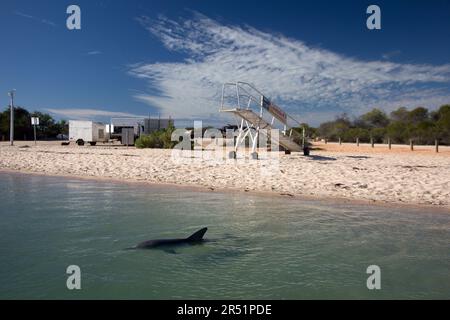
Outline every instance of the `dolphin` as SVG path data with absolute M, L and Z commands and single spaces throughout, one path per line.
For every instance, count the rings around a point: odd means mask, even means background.
M 167 239 L 159 239 L 149 240 L 142 242 L 138 244 L 134 247 L 127 249 L 147 249 L 162 248 L 162 249 L 170 247 L 182 245 L 187 244 L 191 245 L 201 243 L 204 241 L 203 237 L 207 230 L 206 227 L 197 231 L 187 238 Z

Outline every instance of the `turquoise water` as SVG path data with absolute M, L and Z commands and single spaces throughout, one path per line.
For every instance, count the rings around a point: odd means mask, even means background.
M 250 195 L 208 192 L 194 192 L 181 189 L 15 174 L 1 173 L 0 178 L 0 298 L 65 299 L 135 298 L 272 299 L 333 298 L 450 298 L 450 213 L 420 209 L 390 208 Z M 143 241 L 154 238 L 185 237 L 204 226 L 210 227 L 205 237 L 212 240 L 201 245 L 175 248 L 175 254 L 160 250 L 122 250 Z M 381 290 L 368 290 L 366 286 L 366 268 L 373 263 L 381 268 Z M 66 267 L 74 264 L 81 268 L 81 290 L 67 290 L 66 285 Z

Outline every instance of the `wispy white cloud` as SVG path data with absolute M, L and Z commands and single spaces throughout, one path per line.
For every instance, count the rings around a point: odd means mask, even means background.
M 244 27 L 222 24 L 195 12 L 192 19 L 176 21 L 160 16 L 156 21 L 143 16 L 137 20 L 150 32 L 160 40 L 168 50 L 180 52 L 187 56 L 183 61 L 166 63 L 136 64 L 131 67 L 130 73 L 139 78 L 146 80 L 154 93 L 135 95 L 136 98 L 160 109 L 162 114 L 179 117 L 208 119 L 216 116 L 219 105 L 221 85 L 225 82 L 245 81 L 252 83 L 264 93 L 290 112 L 301 116 L 308 112 L 321 114 L 341 112 L 352 114 L 360 113 L 372 107 L 381 107 L 388 110 L 400 106 L 415 106 L 419 104 L 429 107 L 434 107 L 442 103 L 450 101 L 450 64 L 436 66 L 425 64 L 405 64 L 386 61 L 363 61 L 327 50 L 313 47 L 299 40 L 286 37 L 282 35 L 263 32 L 248 26 Z
M 55 27 L 56 25 L 55 23 L 49 20 L 45 19 L 41 19 L 40 21 L 45 24 Z
M 15 14 L 22 17 L 34 20 L 35 21 L 48 25 L 54 27 L 56 27 L 56 24 L 53 22 L 47 19 L 44 19 L 40 18 L 24 13 L 23 13 L 19 11 L 15 11 L 14 14 Z
M 399 50 L 395 50 L 393 51 L 387 52 L 382 54 L 382 58 L 386 60 L 388 60 L 392 58 L 400 55 L 401 53 L 401 51 Z
M 15 11 L 14 14 L 15 14 L 22 17 L 33 19 L 34 17 L 30 15 L 17 11 Z
M 98 50 L 95 50 L 87 52 L 87 55 L 98 55 L 102 54 L 102 52 Z
M 69 119 L 76 120 L 90 120 L 105 119 L 113 117 L 139 117 L 139 115 L 132 114 L 130 113 L 109 111 L 105 110 L 95 109 L 71 108 L 66 109 L 48 108 L 43 109 L 43 110 L 52 114 Z

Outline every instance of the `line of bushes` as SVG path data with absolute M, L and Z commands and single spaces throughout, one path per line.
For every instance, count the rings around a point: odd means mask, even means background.
M 450 145 L 450 105 L 443 105 L 437 111 L 429 112 L 428 109 L 421 107 L 416 108 L 410 111 L 403 107 L 399 108 L 388 115 L 379 109 L 374 109 L 367 113 L 353 120 L 352 120 L 345 114 L 338 117 L 333 121 L 323 123 L 317 128 L 308 128 L 310 136 L 326 139 L 330 141 L 338 141 L 340 137 L 342 142 L 355 142 L 356 137 L 361 142 L 370 142 L 371 138 L 376 143 L 385 143 L 389 137 L 392 143 L 408 143 L 410 139 L 414 140 L 416 144 L 433 144 L 437 138 L 441 144 Z

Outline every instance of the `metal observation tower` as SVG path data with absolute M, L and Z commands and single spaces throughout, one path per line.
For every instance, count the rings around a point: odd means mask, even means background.
M 286 153 L 302 151 L 304 143 L 304 133 L 303 136 L 293 129 L 294 126 L 301 126 L 301 124 L 273 103 L 251 84 L 245 82 L 223 83 L 220 112 L 226 112 L 234 114 L 238 121 L 238 135 L 234 145 L 234 153 L 230 154 L 230 157 L 236 157 L 236 153 L 240 145 L 245 145 L 245 140 L 248 136 L 251 146 L 252 157 L 257 158 L 258 139 L 262 129 L 269 136 L 273 129 L 280 129 L 279 134 L 272 137 L 272 143 L 276 143 L 284 149 Z

